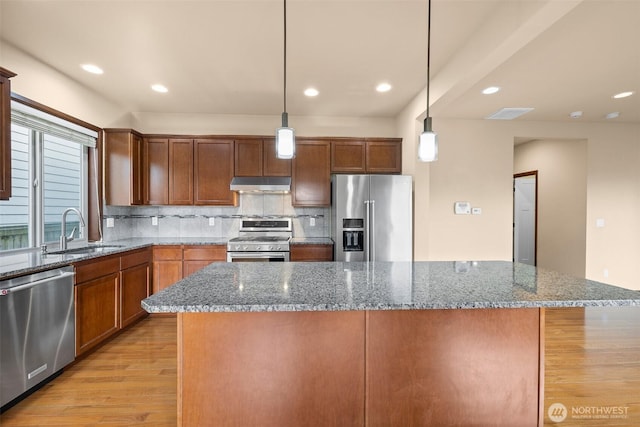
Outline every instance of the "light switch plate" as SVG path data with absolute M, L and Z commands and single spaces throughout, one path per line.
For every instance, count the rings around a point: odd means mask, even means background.
M 114 226 L 114 218 L 106 218 L 106 227 L 109 228 L 113 228 Z
M 310 217 L 310 225 L 311 227 L 315 227 L 316 223 L 316 219 L 314 217 Z
M 152 217 L 151 218 L 152 222 L 151 220 L 153 226 L 157 226 L 158 224 L 158 217 L 154 216 Z
M 482 213 L 482 209 L 479 207 L 473 207 L 471 213 L 474 215 L 481 215 Z
M 459 201 L 454 203 L 454 211 L 456 215 L 467 215 L 471 214 L 471 206 L 470 202 Z
M 214 226 L 215 224 L 215 219 L 214 217 L 210 217 L 208 220 L 209 226 Z

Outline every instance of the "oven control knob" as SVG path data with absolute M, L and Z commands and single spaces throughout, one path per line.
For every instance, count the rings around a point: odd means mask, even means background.
M 243 246 L 243 250 L 247 251 L 246 250 L 249 248 L 247 246 Z
M 277 250 L 281 250 L 281 248 L 282 247 L 278 246 L 274 249 Z
M 256 250 L 259 250 L 257 251 L 261 250 L 261 246 L 257 246 Z

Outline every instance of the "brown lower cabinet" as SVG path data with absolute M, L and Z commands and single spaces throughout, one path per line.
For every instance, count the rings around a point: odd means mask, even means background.
M 226 262 L 226 245 L 163 245 L 154 247 L 153 252 L 153 293 L 156 293 L 213 262 Z
M 76 355 L 79 355 L 94 347 L 118 331 L 119 327 L 119 284 L 120 258 L 115 256 L 93 260 L 89 260 L 76 264 L 75 308 L 76 314 Z
M 136 320 L 146 315 L 140 304 L 141 300 L 148 296 L 151 282 L 151 249 L 147 248 L 81 262 L 75 264 L 76 275 L 75 298 L 76 355 L 80 355 L 93 348 Z
M 151 263 L 152 257 L 151 248 L 147 248 L 141 250 L 133 251 L 121 257 L 120 285 L 120 327 L 124 328 L 138 319 L 145 316 L 147 313 L 141 306 L 140 302 L 150 295 L 151 279 Z
M 305 261 L 315 261 L 319 262 L 326 261 L 333 261 L 333 245 L 321 244 L 299 244 L 290 246 L 290 261 L 294 262 Z
M 538 426 L 539 400 L 542 395 L 544 312 L 535 308 L 511 309 L 337 311 L 333 312 L 187 313 L 178 313 L 178 426 L 209 425 L 212 419 L 219 425 L 249 425 L 272 426 L 295 425 L 350 426 Z

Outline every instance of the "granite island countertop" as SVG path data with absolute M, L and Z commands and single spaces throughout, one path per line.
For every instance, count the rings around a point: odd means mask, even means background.
M 562 274 L 522 264 L 503 261 L 484 261 L 480 262 L 377 262 L 367 263 L 349 262 L 241 263 L 224 263 L 212 264 L 141 302 L 143 307 L 149 313 L 204 312 L 250 312 L 437 309 L 612 306 L 640 306 L 640 292 Z

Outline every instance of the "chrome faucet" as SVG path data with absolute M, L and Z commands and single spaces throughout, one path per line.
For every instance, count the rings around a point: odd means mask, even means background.
M 74 240 L 74 236 L 76 229 L 75 226 L 68 237 L 66 235 L 66 218 L 68 213 L 72 211 L 78 215 L 80 222 L 83 227 L 85 226 L 85 222 L 81 213 L 78 209 L 72 207 L 67 209 L 62 213 L 61 228 L 61 233 L 59 241 L 59 250 L 67 250 L 67 242 Z

